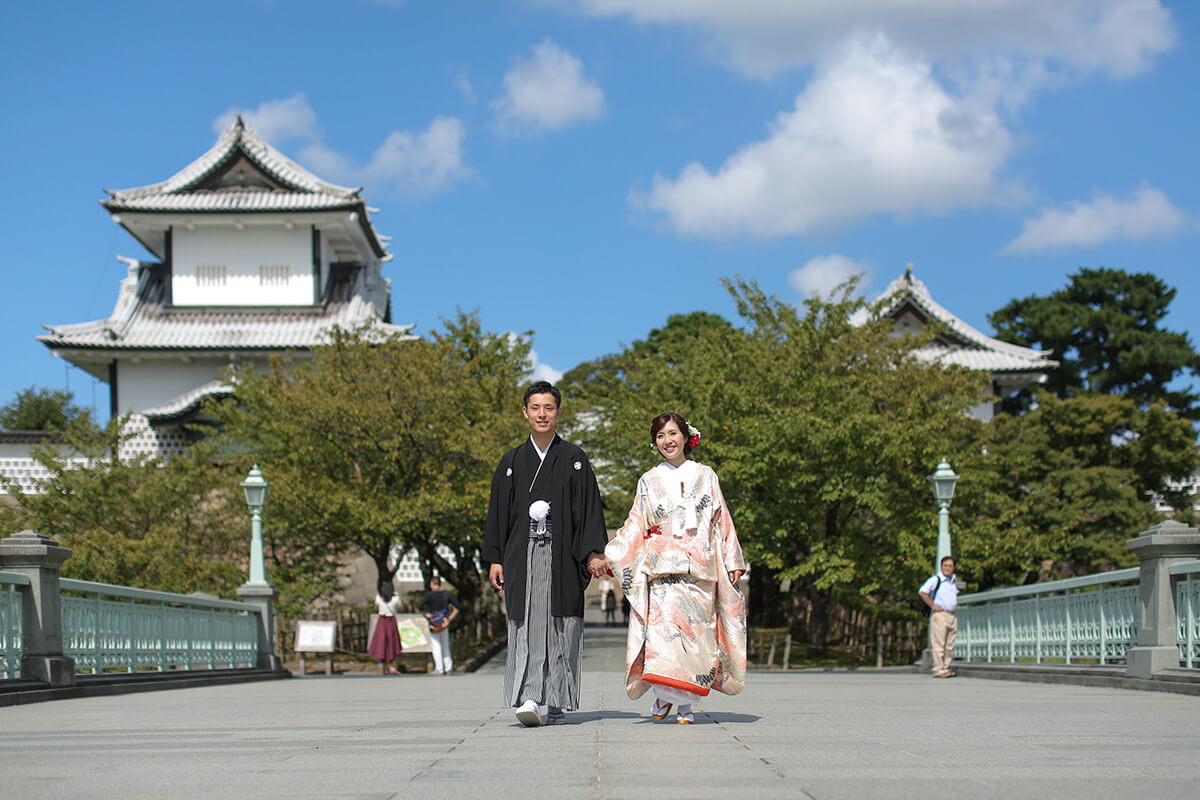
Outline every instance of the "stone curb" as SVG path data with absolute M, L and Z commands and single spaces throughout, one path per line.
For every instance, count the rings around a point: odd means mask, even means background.
M 75 685 L 67 687 L 50 687 L 43 682 L 22 680 L 0 681 L 0 707 L 71 698 L 124 694 L 140 692 L 292 678 L 288 670 L 243 669 L 239 670 L 224 670 L 158 673 L 116 673 L 77 676 Z
M 1177 670 L 1163 672 L 1150 679 L 1128 677 L 1125 666 L 1026 665 L 1016 664 L 977 664 L 953 663 L 952 666 L 959 677 L 966 677 L 1024 682 L 1111 688 L 1200 696 L 1200 672 Z

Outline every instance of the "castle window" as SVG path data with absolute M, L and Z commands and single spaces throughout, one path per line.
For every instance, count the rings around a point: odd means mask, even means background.
M 259 265 L 259 285 L 266 287 L 280 287 L 287 286 L 289 282 L 290 272 L 290 265 L 283 264 Z
M 195 268 L 196 283 L 198 287 L 215 288 L 225 287 L 227 278 L 227 267 L 223 264 L 199 264 Z

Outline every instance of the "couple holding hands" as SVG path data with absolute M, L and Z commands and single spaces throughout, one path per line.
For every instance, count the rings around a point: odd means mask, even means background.
M 666 412 L 652 419 L 649 439 L 663 461 L 642 475 L 628 519 L 609 542 L 595 475 L 582 449 L 559 438 L 555 430 L 561 411 L 561 393 L 544 380 L 527 388 L 522 412 L 532 431 L 529 440 L 504 454 L 493 478 L 482 556 L 494 589 L 504 590 L 508 622 L 508 646 L 504 685 L 504 700 L 526 727 L 565 722 L 565 711 L 578 709 L 582 659 L 584 592 L 591 577 L 614 576 L 631 605 L 626 658 L 626 692 L 634 700 L 653 688 L 655 700 L 649 712 L 656 719 L 665 719 L 676 705 L 678 724 L 693 723 L 693 704 L 713 690 L 733 695 L 744 689 L 746 664 L 746 603 L 737 583 L 747 567 L 714 470 L 687 458 L 700 442 L 700 433 L 678 414 Z

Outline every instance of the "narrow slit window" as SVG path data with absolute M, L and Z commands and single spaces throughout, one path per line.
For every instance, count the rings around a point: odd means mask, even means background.
M 268 264 L 259 266 L 259 285 L 266 287 L 282 287 L 288 285 L 290 276 L 290 265 L 282 264 Z

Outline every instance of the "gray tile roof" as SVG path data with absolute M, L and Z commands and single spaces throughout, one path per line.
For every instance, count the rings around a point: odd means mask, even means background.
M 925 284 L 912 276 L 910 269 L 899 278 L 891 282 L 876 301 L 884 301 L 880 312 L 883 317 L 896 316 L 908 305 L 915 307 L 923 316 L 935 319 L 945 325 L 950 341 L 938 341 L 918 351 L 918 357 L 995 373 L 1028 373 L 1032 375 L 1044 375 L 1059 365 L 1050 358 L 1051 353 L 1008 343 L 988 336 L 961 320 L 934 300 Z M 862 308 L 852 319 L 858 325 L 869 319 L 870 311 Z
M 234 387 L 230 384 L 219 379 L 208 382 L 158 406 L 141 411 L 151 422 L 157 422 L 181 415 L 197 408 L 206 397 L 216 395 L 231 395 L 234 391 Z
M 395 335 L 411 338 L 412 325 L 395 325 L 383 322 L 387 304 L 388 282 L 380 276 L 370 280 L 368 270 L 362 269 L 334 281 L 327 302 L 319 306 L 256 308 L 186 308 L 166 306 L 162 272 L 155 265 L 133 261 L 122 285 L 114 311 L 109 318 L 76 324 L 45 326 L 49 332 L 37 339 L 53 349 L 93 349 L 119 351 L 154 350 L 198 351 L 209 350 L 267 350 L 306 349 L 326 343 L 333 327 L 352 329 L 368 326 L 381 337 Z
M 352 209 L 358 212 L 360 222 L 378 256 L 386 256 L 385 237 L 381 237 L 372 225 L 360 188 L 343 187 L 324 181 L 268 144 L 257 131 L 245 123 L 239 115 L 233 125 L 226 129 L 211 149 L 167 180 L 147 186 L 121 190 L 106 190 L 108 196 L 100 204 L 113 215 L 125 212 L 152 213 L 292 212 Z M 244 157 L 258 173 L 253 182 L 213 182 L 226 170 L 237 164 Z

